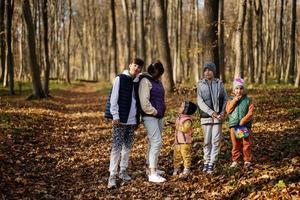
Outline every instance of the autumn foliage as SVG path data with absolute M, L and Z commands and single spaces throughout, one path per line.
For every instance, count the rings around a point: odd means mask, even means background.
M 253 144 L 254 166 L 249 169 L 239 168 L 234 170 L 229 169 L 231 150 L 228 127 L 224 124 L 223 131 L 224 135 L 216 173 L 212 175 L 204 174 L 201 170 L 202 162 L 202 147 L 203 135 L 197 114 L 194 115 L 195 132 L 193 142 L 192 174 L 186 178 L 172 177 L 172 154 L 173 136 L 171 127 L 167 124 L 163 135 L 163 145 L 159 164 L 160 168 L 166 171 L 167 182 L 160 184 L 148 183 L 145 171 L 145 157 L 147 149 L 146 132 L 142 124 L 137 131 L 128 171 L 134 180 L 124 185 L 120 181 L 117 189 L 108 190 L 107 185 L 109 158 L 111 143 L 111 123 L 105 119 L 103 112 L 107 94 L 107 90 L 95 83 L 85 83 L 76 85 L 67 90 L 58 90 L 52 91 L 53 98 L 42 100 L 26 101 L 24 96 L 0 96 L 0 199 L 158 199 L 288 199 L 297 199 L 300 195 L 300 159 L 299 155 L 300 137 L 300 90 L 291 88 L 285 89 L 249 89 L 249 96 L 253 99 L 255 107 L 255 121 L 253 129 L 254 140 Z M 177 88 L 176 93 L 167 98 L 167 113 L 166 120 L 173 121 L 176 116 L 176 111 L 182 100 L 189 99 L 195 102 L 196 98 L 195 89 Z

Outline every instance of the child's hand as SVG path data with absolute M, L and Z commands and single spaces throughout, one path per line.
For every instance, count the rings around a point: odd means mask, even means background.
M 224 120 L 224 116 L 222 115 L 218 115 L 217 119 L 221 121 Z
M 235 101 L 239 101 L 240 100 L 242 96 L 235 96 L 234 99 Z
M 112 120 L 112 124 L 115 125 L 119 125 L 120 124 L 120 120 Z
M 218 113 L 214 112 L 212 113 L 212 117 L 218 119 L 218 115 L 219 117 Z

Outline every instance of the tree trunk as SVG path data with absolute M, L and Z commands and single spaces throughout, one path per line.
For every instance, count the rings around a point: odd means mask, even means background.
M 295 73 L 295 52 L 296 34 L 296 18 L 297 20 L 296 11 L 296 0 L 292 0 L 291 7 L 291 15 L 290 34 L 290 39 L 289 37 L 290 43 L 290 57 L 286 75 L 285 79 L 287 81 L 285 82 L 292 83 L 290 84 L 294 83 Z
M 255 80 L 259 83 L 262 83 L 263 65 L 263 36 L 262 27 L 263 23 L 262 18 L 263 13 L 261 0 L 256 0 L 254 1 L 256 16 L 256 35 L 257 45 L 256 43 L 257 56 L 256 54 L 257 59 L 256 63 L 257 68 L 257 72 L 256 74 L 257 80 Z
M 45 95 L 49 96 L 49 85 L 50 67 L 49 53 L 48 36 L 48 0 L 43 0 L 43 6 L 42 8 L 43 12 L 43 16 L 44 34 L 44 44 L 45 62 L 46 60 L 45 66 L 46 64 L 45 72 L 44 85 L 44 89 Z
M 34 29 L 30 7 L 29 0 L 23 0 L 22 5 L 23 12 L 23 16 L 24 16 L 28 31 L 28 35 L 27 39 L 28 41 L 29 49 L 31 64 L 31 69 L 32 81 L 33 89 L 34 95 L 33 93 L 33 98 L 45 98 L 45 95 L 43 90 L 42 87 L 40 76 L 40 70 L 39 66 L 37 62 L 36 52 L 35 38 Z
M 182 81 L 181 78 L 180 74 L 181 52 L 181 41 L 182 23 L 182 2 L 181 0 L 177 0 L 176 5 L 176 9 L 174 10 L 178 11 L 175 13 L 175 39 L 174 58 L 174 64 L 173 79 L 176 83 Z
M 218 26 L 219 32 L 218 36 L 219 48 L 219 64 L 220 78 L 224 83 L 226 82 L 225 71 L 225 61 L 224 63 L 225 56 L 225 52 L 224 35 L 224 0 L 220 0 L 219 3 L 219 21 Z
M 253 46 L 253 0 L 249 0 L 248 2 L 247 13 L 247 41 L 248 59 L 248 66 L 249 72 L 248 76 L 249 76 L 250 83 L 254 83 L 254 63 Z
M 0 43 L 1 65 L 1 73 L 0 82 L 2 83 L 4 79 L 5 67 L 6 56 L 5 39 L 5 27 L 4 23 L 5 17 L 5 2 L 6 1 L 2 0 L 0 2 Z
M 174 88 L 174 83 L 172 73 L 172 66 L 171 61 L 170 50 L 168 41 L 167 24 L 166 17 L 166 13 L 164 7 L 164 1 L 162 0 L 156 0 L 155 3 L 155 18 L 156 26 L 155 26 L 157 38 L 157 46 L 159 51 L 160 57 L 165 68 L 166 75 L 164 76 L 163 77 L 164 85 L 168 93 L 172 92 Z
M 283 16 L 284 4 L 284 0 L 281 0 L 280 7 L 280 13 L 279 20 L 280 18 L 279 29 L 279 42 L 278 47 L 277 54 L 279 58 L 279 61 L 277 63 L 277 83 L 280 83 L 281 79 L 281 71 L 283 63 L 283 55 L 284 51 L 283 44 Z
M 116 27 L 115 9 L 115 0 L 111 0 L 110 9 L 111 7 L 111 44 L 110 59 L 111 57 L 110 70 L 114 69 L 113 70 L 111 74 L 110 73 L 110 78 L 111 80 L 116 76 L 118 72 L 117 61 L 117 44 Z
M 245 18 L 246 10 L 246 0 L 240 0 L 239 9 L 238 20 L 237 24 L 238 23 L 236 32 L 235 49 L 236 57 L 235 72 L 234 77 L 239 77 L 243 78 L 244 77 L 243 68 L 243 34 Z
M 66 81 L 69 85 L 71 83 L 70 78 L 70 43 L 71 33 L 72 17 L 72 2 L 73 1 L 69 0 L 69 28 L 68 32 L 67 45 L 67 64 L 66 68 L 67 66 L 66 75 Z
M 131 38 L 130 29 L 130 22 L 129 18 L 128 9 L 127 0 L 122 0 L 123 12 L 124 12 L 125 20 L 125 46 L 124 59 L 124 70 L 129 64 L 131 55 L 130 54 L 131 49 L 130 46 L 131 46 L 130 42 Z
M 204 20 L 205 24 L 204 27 L 204 31 L 202 40 L 204 45 L 204 62 L 210 61 L 214 62 L 217 68 L 217 73 L 216 71 L 215 77 L 219 78 L 219 69 L 218 40 L 218 25 L 217 27 L 218 19 L 218 13 L 219 1 L 217 0 L 205 0 L 204 3 Z
M 6 28 L 7 36 L 7 67 L 9 74 L 9 90 L 11 95 L 13 95 L 15 94 L 14 87 L 14 63 L 12 49 L 12 21 L 14 6 L 14 0 L 7 0 L 6 2 L 7 18 L 6 22 L 7 30 Z
M 137 3 L 138 21 L 138 33 L 139 37 L 138 44 L 138 57 L 139 57 L 144 60 L 146 59 L 146 54 L 145 41 L 144 36 L 145 38 L 144 23 L 144 12 L 143 10 L 144 0 L 138 0 Z

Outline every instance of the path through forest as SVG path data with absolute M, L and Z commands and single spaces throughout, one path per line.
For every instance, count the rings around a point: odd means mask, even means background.
M 239 199 L 243 197 L 247 199 L 272 199 L 281 197 L 285 199 L 292 199 L 300 196 L 300 161 L 299 154 L 300 110 L 299 106 L 300 94 L 300 89 L 253 90 L 249 91 L 256 105 L 253 148 L 255 166 L 248 170 L 241 168 L 237 170 L 230 170 L 230 143 L 227 130 L 224 126 L 224 141 L 221 148 L 221 153 L 218 167 L 214 175 L 207 175 L 201 172 L 202 136 L 198 123 L 195 121 L 196 131 L 193 148 L 193 174 L 185 179 L 171 176 L 172 166 L 172 149 L 173 137 L 168 126 L 163 136 L 164 141 L 160 161 L 160 167 L 166 171 L 168 182 L 161 184 L 153 184 L 148 182 L 145 173 L 146 133 L 142 125 L 137 131 L 129 169 L 133 179 L 130 183 L 121 186 L 117 189 L 110 190 L 106 189 L 107 184 L 109 159 L 111 140 L 110 122 L 104 119 L 103 115 L 106 93 L 99 88 L 99 84 L 91 83 L 80 83 L 67 90 L 60 90 L 52 91 L 53 98 L 37 101 L 26 101 L 20 96 L 12 97 L 0 96 L 0 199 L 107 199 L 112 198 L 129 199 L 150 199 L 154 198 L 177 199 L 199 198 L 212 199 Z M 195 93 L 189 91 L 183 95 L 177 94 L 176 98 L 167 98 L 167 104 L 168 108 L 167 119 L 172 120 L 176 112 L 176 108 L 182 100 L 189 97 L 195 101 Z

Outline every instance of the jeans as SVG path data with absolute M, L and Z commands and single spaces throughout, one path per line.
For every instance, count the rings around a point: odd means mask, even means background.
M 117 175 L 118 166 L 119 162 L 120 161 L 120 166 L 120 171 L 125 170 L 127 169 L 128 165 L 130 150 L 131 150 L 134 138 L 134 131 L 135 125 L 124 125 L 120 124 L 118 125 L 114 125 L 113 128 L 113 137 L 111 154 L 110 159 L 110 165 L 109 167 L 110 175 L 113 176 Z M 121 156 L 121 162 L 120 160 Z
M 147 128 L 148 143 L 147 162 L 147 163 L 149 166 L 149 168 L 157 168 L 158 159 L 160 151 L 162 144 L 162 139 L 161 134 L 163 130 L 163 120 L 162 118 L 160 119 L 154 117 L 146 116 L 142 118 L 143 119 L 146 130 Z

